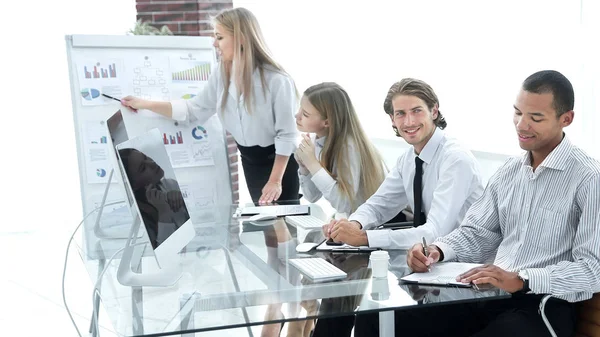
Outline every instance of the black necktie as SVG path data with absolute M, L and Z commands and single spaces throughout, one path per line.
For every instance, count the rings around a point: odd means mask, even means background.
M 414 213 L 413 226 L 416 227 L 420 226 L 422 223 L 422 189 L 423 161 L 417 156 L 415 159 L 415 174 L 413 182 L 414 202 Z

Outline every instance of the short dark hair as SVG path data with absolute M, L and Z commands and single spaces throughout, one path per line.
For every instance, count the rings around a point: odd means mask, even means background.
M 430 111 L 437 103 L 438 109 L 438 115 L 434 121 L 434 124 L 441 129 L 443 129 L 448 125 L 444 117 L 439 110 L 439 100 L 432 87 L 425 82 L 417 79 L 409 78 L 405 78 L 400 81 L 393 84 L 388 91 L 383 106 L 384 110 L 388 115 L 393 116 L 393 110 L 392 101 L 396 95 L 414 96 L 419 98 L 424 101 Z M 399 133 L 394 129 L 397 135 Z
M 523 83 L 522 88 L 526 91 L 537 94 L 550 93 L 553 95 L 553 107 L 556 111 L 557 117 L 560 116 L 566 112 L 573 110 L 574 106 L 574 91 L 571 83 L 564 75 L 557 71 L 551 70 L 543 70 L 530 75 Z

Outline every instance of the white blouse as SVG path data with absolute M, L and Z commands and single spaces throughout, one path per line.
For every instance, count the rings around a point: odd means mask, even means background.
M 301 187 L 305 198 L 310 202 L 317 202 L 322 196 L 326 199 L 338 213 L 352 214 L 352 205 L 349 199 L 342 192 L 338 185 L 338 182 L 322 167 L 316 174 L 312 175 L 309 173 L 306 175 L 299 173 Z M 348 145 L 348 165 L 352 177 L 351 184 L 356 206 L 363 204 L 367 200 L 359 189 L 361 175 L 360 160 L 360 155 L 355 149 L 354 143 L 351 140 Z M 321 157 L 321 152 L 325 142 L 326 136 L 316 139 L 312 136 L 315 147 L 315 155 L 319 161 Z
M 255 70 L 252 76 L 254 106 L 251 114 L 245 108 L 243 94 L 238 98 L 238 91 L 233 80 L 229 86 L 227 101 L 224 111 L 221 111 L 221 103 L 224 92 L 224 87 L 220 67 L 216 67 L 209 78 L 208 83 L 198 95 L 188 100 L 183 99 L 172 101 L 172 118 L 179 121 L 184 121 L 189 118 L 190 122 L 204 123 L 213 115 L 217 113 L 226 130 L 233 135 L 236 142 L 243 146 L 257 146 L 266 147 L 274 144 L 277 155 L 289 156 L 295 151 L 298 134 L 295 121 L 295 114 L 298 108 L 298 97 L 294 81 L 288 76 L 278 72 L 269 66 L 264 66 L 264 73 L 266 87 L 264 91 L 259 71 Z

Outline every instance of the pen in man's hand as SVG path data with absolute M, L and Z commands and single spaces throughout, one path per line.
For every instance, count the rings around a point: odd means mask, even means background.
M 103 93 L 102 92 L 102 96 L 106 97 L 107 98 L 115 100 L 119 102 L 121 102 L 121 100 L 116 98 Z
M 427 259 L 429 257 L 428 248 L 427 250 L 427 245 L 425 237 L 422 237 L 423 254 L 424 254 Z M 430 271 L 430 267 L 429 266 L 427 267 L 428 271 Z

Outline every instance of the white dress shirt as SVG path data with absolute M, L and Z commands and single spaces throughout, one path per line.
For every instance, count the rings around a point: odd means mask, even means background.
M 479 165 L 470 151 L 455 140 L 449 137 L 441 130 L 436 128 L 432 136 L 418 156 L 423 162 L 422 207 L 427 219 L 427 223 L 415 228 L 396 230 L 369 230 L 390 220 L 408 205 L 414 210 L 413 182 L 415 173 L 415 154 L 413 146 L 398 158 L 397 165 L 388 175 L 376 193 L 372 196 L 348 219 L 358 221 L 366 230 L 369 246 L 391 249 L 408 249 L 417 242 L 421 242 L 423 237 L 429 242 L 440 236 L 447 234 L 459 226 L 467 210 L 482 195 L 483 189 Z
M 450 234 L 439 239 L 435 244 L 444 252 L 444 261 L 481 262 L 495 256 L 494 264 L 506 270 L 515 272 L 525 269 L 528 273 L 530 290 L 537 294 L 551 294 L 571 302 L 581 301 L 589 298 L 600 289 L 600 164 L 571 143 L 566 135 L 561 142 L 533 172 L 529 153 L 508 160 L 492 177 L 482 198 L 473 204 L 460 227 Z
M 300 179 L 300 183 L 304 196 L 309 202 L 313 203 L 324 197 L 338 213 L 350 214 L 354 208 L 349 199 L 340 189 L 336 180 L 322 167 L 316 174 L 312 175 L 309 172 L 307 175 L 299 174 Z M 355 149 L 354 143 L 351 139 L 347 145 L 348 152 L 348 156 L 347 160 L 351 176 L 351 185 L 354 198 L 355 207 L 364 203 L 365 199 L 360 190 L 359 192 L 361 174 L 360 161 L 360 155 Z M 315 144 L 315 155 L 319 161 L 321 158 L 321 151 L 325 144 L 326 136 L 313 140 Z M 336 174 L 335 162 L 332 174 Z
M 231 81 L 228 92 L 227 103 L 223 112 L 221 110 L 221 104 L 224 88 L 220 68 L 216 67 L 210 76 L 208 82 L 202 91 L 196 96 L 188 100 L 172 100 L 172 118 L 183 122 L 188 116 L 191 121 L 196 121 L 200 124 L 204 123 L 213 115 L 217 113 L 226 130 L 232 134 L 237 143 L 243 146 L 257 146 L 265 147 L 275 144 L 275 152 L 280 155 L 289 156 L 295 151 L 298 133 L 294 116 L 298 108 L 298 102 L 295 84 L 290 77 L 276 71 L 271 66 L 264 66 L 264 73 L 266 88 L 263 87 L 259 71 L 255 70 L 252 76 L 254 105 L 251 114 L 246 110 L 243 94 L 238 98 L 238 90 L 235 85 L 235 81 Z

